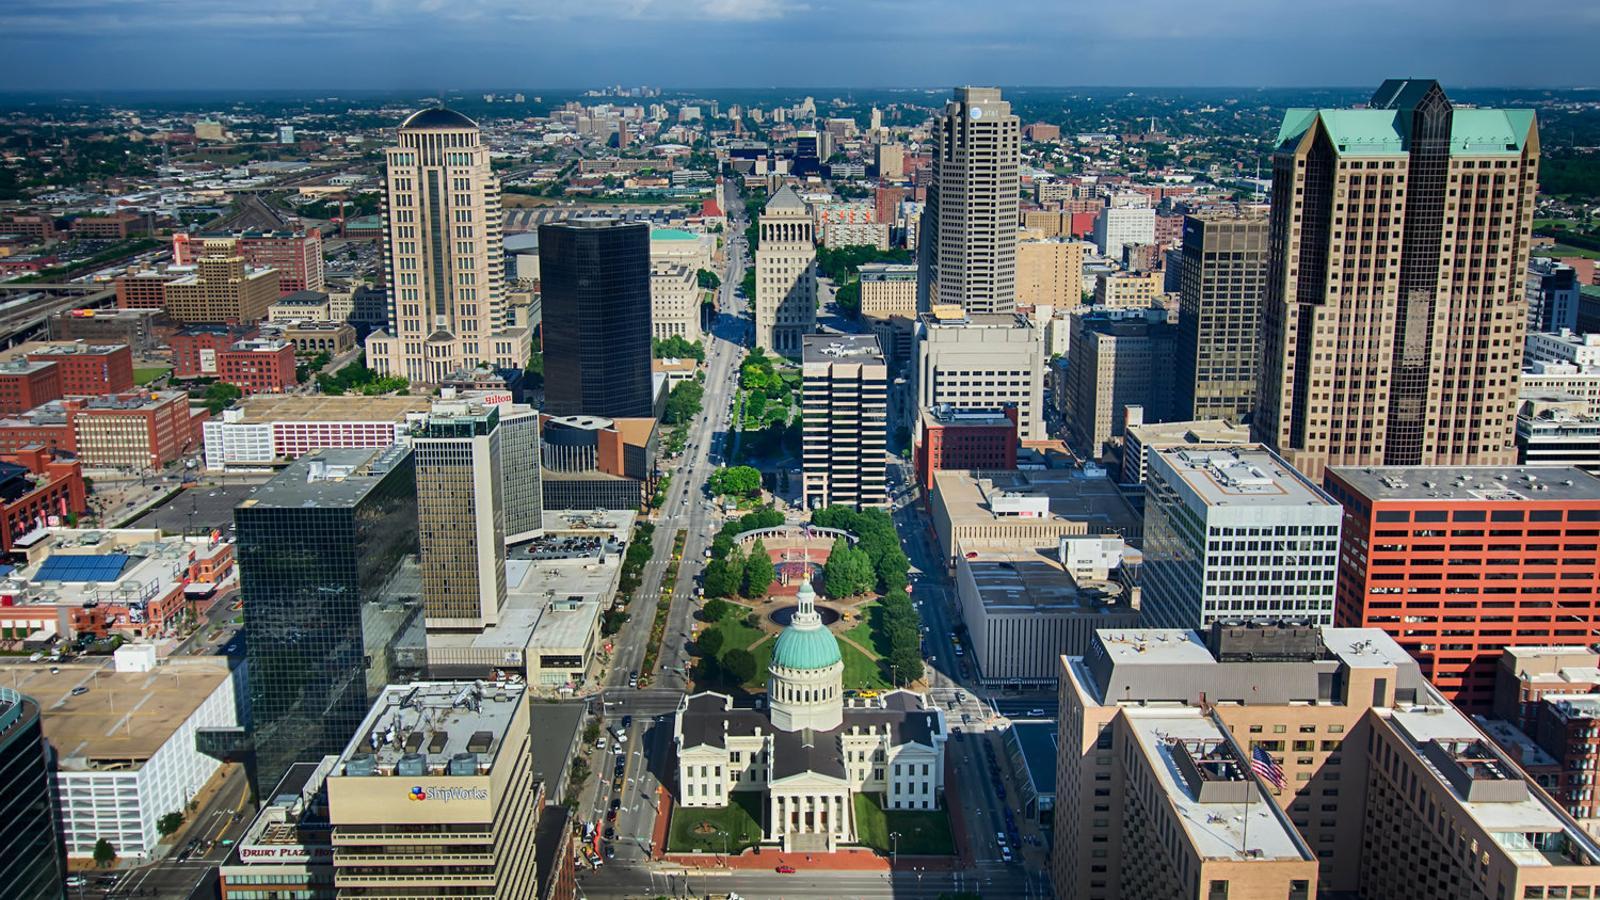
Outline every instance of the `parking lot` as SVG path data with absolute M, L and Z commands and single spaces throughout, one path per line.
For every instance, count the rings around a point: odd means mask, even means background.
M 139 517 L 129 526 L 136 528 L 159 528 L 170 534 L 203 534 L 215 529 L 220 531 L 224 538 L 231 538 L 233 533 L 233 511 L 236 505 L 252 495 L 259 485 L 249 484 L 210 485 L 200 484 L 189 487 L 161 506 Z

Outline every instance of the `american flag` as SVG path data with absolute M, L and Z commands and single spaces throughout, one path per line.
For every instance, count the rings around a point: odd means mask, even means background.
M 1251 765 L 1255 774 L 1271 783 L 1279 790 L 1284 789 L 1286 780 L 1282 769 L 1265 750 L 1257 746 L 1252 748 Z

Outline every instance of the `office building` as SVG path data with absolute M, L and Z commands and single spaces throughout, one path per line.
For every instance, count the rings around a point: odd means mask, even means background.
M 264 894 L 287 894 L 301 900 L 336 900 L 326 781 L 339 757 L 330 754 L 319 761 L 296 762 L 288 768 L 280 782 L 262 797 L 261 809 L 231 849 L 218 871 L 222 900 L 254 900 Z
M 803 338 L 802 364 L 803 378 L 802 500 L 809 510 L 837 504 L 858 507 L 883 505 L 887 500 L 886 483 L 887 449 L 887 369 L 877 338 L 871 335 L 808 335 Z
M 1123 486 L 1137 486 L 1141 491 L 1147 479 L 1149 460 L 1152 453 L 1159 450 L 1188 449 L 1201 450 L 1218 449 L 1250 442 L 1249 428 L 1221 420 L 1184 421 L 1146 424 L 1141 421 L 1137 423 L 1129 422 L 1124 430 L 1119 481 Z
M 1112 309 L 1139 309 L 1162 305 L 1164 298 L 1164 276 L 1159 272 L 1114 271 L 1100 273 L 1096 279 L 1093 300 L 1094 306 Z
M 155 305 L 146 309 L 83 309 L 65 310 L 50 317 L 48 326 L 49 338 L 53 341 L 79 341 L 98 344 L 127 344 L 135 356 L 144 357 L 151 355 L 165 340 L 159 296 Z
M 1059 659 L 1064 655 L 1084 655 L 1089 651 L 1094 633 L 1100 629 L 1137 628 L 1141 623 L 1139 588 L 1120 578 L 1121 538 L 1063 538 L 1063 543 L 1108 542 L 1114 546 L 1112 570 L 1076 574 L 1036 550 L 965 550 L 956 554 L 954 584 L 957 607 L 967 630 L 967 640 L 978 679 L 987 686 L 1052 686 L 1059 675 Z
M 35 361 L 22 359 L 0 362 L 0 414 L 9 415 L 21 413 L 62 397 L 60 367 L 53 362 Z
M 871 698 L 846 698 L 842 689 L 843 664 L 837 640 L 822 622 L 814 607 L 815 594 L 808 579 L 799 587 L 797 612 L 776 640 L 770 662 L 766 709 L 734 705 L 731 696 L 714 692 L 695 693 L 682 699 L 673 723 L 679 807 L 727 807 L 737 791 L 759 791 L 758 805 L 767 817 L 761 824 L 764 840 L 785 852 L 824 853 L 857 841 L 856 802 L 859 794 L 874 794 L 884 810 L 932 810 L 942 808 L 947 731 L 943 713 L 924 695 L 899 689 Z
M 1600 521 L 1600 480 L 1573 468 L 1513 467 L 1336 467 L 1329 470 L 1325 487 L 1345 511 L 1336 620 L 1341 625 L 1382 628 L 1419 661 L 1425 675 L 1447 697 L 1469 711 L 1487 711 L 1492 701 L 1495 663 L 1502 649 L 1522 645 L 1580 646 L 1590 644 L 1600 618 L 1600 561 L 1591 546 Z
M 9 894 L 21 900 L 59 900 L 64 872 L 61 837 L 52 804 L 52 788 L 46 744 L 42 734 L 40 708 L 36 700 L 11 688 L 0 688 L 0 771 L 4 778 L 4 790 L 0 794 L 0 840 L 9 850 L 0 860 L 0 873 Z
M 271 324 L 280 325 L 298 322 L 326 322 L 335 321 L 331 296 L 323 291 L 300 291 L 286 294 L 269 307 L 267 319 Z
M 864 263 L 859 268 L 860 290 L 860 308 L 862 317 L 877 318 L 899 317 L 912 318 L 916 315 L 916 287 L 917 269 L 915 265 L 887 263 Z
M 1396 642 L 1378 629 L 1215 625 L 1206 636 L 1178 629 L 1101 630 L 1086 657 L 1062 659 L 1053 882 L 1058 896 L 1075 900 L 1170 898 L 1360 896 L 1372 900 L 1549 897 L 1554 887 L 1571 898 L 1600 888 L 1600 846 L 1469 718 L 1445 701 Z
M 277 270 L 248 264 L 234 238 L 210 238 L 203 241 L 192 265 L 168 269 L 181 274 L 163 284 L 163 304 L 168 316 L 178 323 L 203 323 L 254 324 L 266 318 L 269 308 L 280 297 L 280 280 Z
M 702 297 L 704 293 L 698 284 L 697 271 L 686 266 L 667 263 L 653 263 L 650 276 L 652 337 L 658 339 L 677 337 L 692 342 L 701 340 Z
M 978 314 L 1010 314 L 1016 303 L 1017 230 L 1019 201 L 1020 123 L 997 88 L 959 87 L 935 121 L 931 143 L 933 172 L 919 238 L 920 266 L 919 309 L 926 311 L 936 305 L 956 305 Z
M 0 669 L 6 680 L 25 695 L 38 699 L 43 737 L 51 746 L 53 788 L 58 804 L 60 839 L 69 858 L 90 859 L 96 842 L 104 837 L 124 860 L 149 860 L 162 837 L 156 821 L 169 812 L 184 810 L 186 803 L 210 782 L 222 764 L 198 751 L 195 734 L 206 728 L 238 728 L 241 724 L 237 686 L 225 657 L 173 657 L 158 664 L 154 645 L 134 645 L 119 650 L 114 661 L 102 658 L 58 665 L 59 674 L 19 661 Z M 74 695 L 71 690 L 78 685 L 88 685 L 90 692 Z M 109 711 L 115 711 L 114 728 L 108 726 Z
M 10 454 L 0 454 L 0 552 L 9 553 L 41 536 L 41 529 L 53 523 L 64 524 L 73 517 L 87 512 L 87 487 L 81 461 L 34 445 Z
M 1229 214 L 1185 216 L 1182 246 L 1176 362 L 1176 407 L 1172 414 L 1187 419 L 1224 419 L 1234 422 L 1244 422 L 1255 407 L 1258 340 L 1268 257 L 1268 234 L 1266 217 Z
M 1145 491 L 1144 612 L 1150 624 L 1175 628 L 1204 628 L 1220 620 L 1291 620 L 1326 626 L 1334 621 L 1341 509 L 1326 493 L 1273 453 L 1255 444 L 1225 449 L 1151 451 Z
M 659 450 L 658 420 L 651 418 L 610 419 L 593 416 L 542 416 L 540 425 L 541 485 L 544 510 L 637 510 L 644 506 L 654 490 L 659 474 L 656 467 Z
M 1086 458 L 1100 458 L 1110 443 L 1124 434 L 1130 407 L 1140 407 L 1143 421 L 1159 422 L 1176 418 L 1171 407 L 1175 396 L 1170 378 L 1176 349 L 1176 326 L 1143 319 L 1082 315 L 1072 317 L 1071 347 L 1068 353 L 1064 391 L 1058 392 L 1070 445 Z
M 442 107 L 415 112 L 399 125 L 397 146 L 386 148 L 384 242 L 387 300 L 387 325 L 366 337 L 367 364 L 381 375 L 404 377 L 415 384 L 436 385 L 446 374 L 484 362 L 499 368 L 524 368 L 531 352 L 531 332 L 507 325 L 500 188 L 476 122 Z
M 331 357 L 341 356 L 355 349 L 357 345 L 357 330 L 346 322 L 295 322 L 278 327 L 278 337 L 292 346 L 295 353 L 310 356 L 326 353 Z
M 410 449 L 399 445 L 384 449 L 335 449 L 315 451 L 295 461 L 236 508 L 237 550 L 248 642 L 247 655 L 258 792 L 270 790 L 293 762 L 340 751 L 355 735 L 370 705 L 385 687 L 422 667 L 424 615 L 418 598 L 393 589 L 405 562 L 416 554 L 418 518 L 415 468 Z
M 1528 363 L 1521 374 L 1519 386 L 1519 400 L 1526 401 L 1532 399 L 1580 399 L 1586 402 L 1588 414 L 1600 416 L 1600 368 L 1584 369 L 1568 363 L 1552 363 L 1535 361 Z
M 1114 260 L 1121 260 L 1128 245 L 1155 244 L 1156 212 L 1147 206 L 1141 207 L 1112 205 L 1101 210 L 1094 223 L 1094 242 L 1100 255 Z
M 1075 240 L 1048 238 L 1019 241 L 1016 250 L 1016 297 L 1019 304 L 1067 309 L 1080 306 L 1084 302 L 1083 267 L 1088 245 Z
M 186 273 L 181 270 L 139 270 L 117 276 L 113 281 L 117 308 L 123 310 L 145 309 L 165 310 L 165 285 Z
M 1591 773 L 1600 765 L 1600 742 L 1596 742 L 1596 725 L 1600 723 L 1600 695 L 1594 691 L 1600 678 L 1600 656 L 1584 647 L 1509 647 L 1498 657 L 1492 718 L 1478 717 L 1490 736 L 1576 819 L 1592 832 L 1600 823 L 1600 800 L 1594 793 Z
M 1600 369 L 1600 333 L 1590 334 L 1576 333 L 1568 329 L 1552 332 L 1528 332 L 1525 343 L 1525 359 L 1530 365 L 1539 363 L 1574 366 L 1584 372 Z
M 317 449 L 383 448 L 407 440 L 412 424 L 426 417 L 431 405 L 427 397 L 318 396 L 253 396 L 203 423 L 206 468 L 217 471 L 232 467 L 263 468 L 291 460 Z
M 174 265 L 186 266 L 195 264 L 206 241 L 221 239 L 232 240 L 239 255 L 251 266 L 275 269 L 279 274 L 279 291 L 286 296 L 301 291 L 323 291 L 326 284 L 321 232 L 314 228 L 301 232 L 279 231 L 242 231 L 223 234 L 203 234 L 177 233 L 172 236 L 172 252 Z
M 798 359 L 802 350 L 802 337 L 816 331 L 817 285 L 815 255 L 814 222 L 801 199 L 787 183 L 768 201 L 759 219 L 759 238 L 755 253 L 756 283 L 754 302 L 755 345 L 777 355 Z
M 1014 313 L 966 315 L 960 308 L 940 307 L 921 316 L 917 326 L 915 371 L 916 409 L 943 407 L 959 410 L 1016 407 L 1020 441 L 1042 441 L 1047 435 L 1043 403 L 1045 362 L 1041 332 L 1027 316 Z
M 1532 110 L 1455 108 L 1433 80 L 1386 80 L 1365 109 L 1289 109 L 1277 136 L 1272 193 L 1270 258 L 1264 310 L 1258 407 L 1252 423 L 1257 435 L 1297 468 L 1318 479 L 1325 466 L 1497 465 L 1512 460 L 1517 378 L 1527 317 L 1525 283 L 1540 146 Z
M 0 420 L 0 453 L 15 453 L 35 446 L 77 454 L 86 467 L 140 471 L 159 470 L 197 448 L 201 439 L 200 421 L 206 413 L 191 414 L 187 393 L 175 392 L 137 392 L 84 399 L 70 398 L 47 403 L 18 416 Z
M 499 430 L 499 408 L 458 401 L 435 402 L 428 418 L 414 429 L 412 443 L 416 472 L 419 554 L 423 602 L 429 630 L 477 630 L 496 623 L 506 597 L 505 503 L 502 435 Z
M 1088 536 L 1115 536 L 1136 547 L 1143 543 L 1143 523 L 1111 479 L 1098 469 L 1022 469 L 1005 471 L 936 470 L 929 502 L 936 543 L 952 572 L 959 554 L 987 549 L 1032 552 L 1042 548 L 1057 548 L 1062 538 Z
M 1575 268 L 1550 258 L 1536 257 L 1530 259 L 1527 272 L 1526 293 L 1528 308 L 1528 334 L 1577 329 L 1581 288 Z
M 921 411 L 913 457 L 918 481 L 926 492 L 933 490 L 933 473 L 943 470 L 1011 470 L 1017 466 L 1018 435 L 1015 409 L 965 410 L 942 406 Z
M 1560 397 L 1550 400 L 1530 399 L 1522 401 L 1517 419 L 1515 439 L 1518 466 L 1534 466 L 1576 467 L 1592 475 L 1600 475 L 1600 418 L 1589 412 L 1590 401 L 1575 397 Z
M 61 394 L 65 396 L 93 397 L 130 391 L 135 388 L 131 347 L 124 344 L 105 344 L 75 341 L 71 342 L 25 343 L 6 352 L 6 359 L 24 359 L 31 362 L 54 364 L 59 377 Z
M 539 413 L 529 406 L 520 404 L 503 404 L 500 408 L 499 430 L 501 434 L 500 464 L 501 468 L 505 539 L 508 543 L 526 540 L 540 533 L 543 527 L 543 496 L 541 472 L 541 438 Z
M 650 232 L 648 224 L 601 218 L 579 218 L 539 226 L 545 372 L 545 411 L 553 416 L 652 417 L 654 405 L 650 367 L 652 326 L 651 321 Z
M 536 838 L 546 790 L 533 772 L 529 704 L 523 685 L 504 683 L 434 681 L 389 686 L 380 691 L 369 712 L 360 719 L 326 779 L 335 886 L 340 897 L 390 897 L 400 895 L 471 897 L 536 897 Z

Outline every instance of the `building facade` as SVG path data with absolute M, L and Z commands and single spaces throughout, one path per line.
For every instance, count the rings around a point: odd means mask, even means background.
M 193 264 L 163 285 L 164 307 L 169 317 L 180 323 L 208 323 L 252 324 L 265 319 L 270 307 L 280 296 L 280 280 L 277 270 L 250 265 L 240 251 L 235 238 L 204 239 Z
M 649 225 L 641 222 L 627 223 L 615 219 L 583 218 L 540 225 L 540 255 L 546 385 L 544 411 L 557 416 L 650 417 L 655 409 L 650 367 L 652 326 Z
M 10 688 L 0 688 L 0 773 L 5 789 L 0 795 L 0 842 L 10 849 L 0 860 L 0 878 L 4 879 L 8 894 L 22 900 L 58 900 L 63 896 L 61 884 L 65 873 L 61 837 L 52 804 L 52 789 L 45 741 L 42 735 L 39 703 Z
M 1271 246 L 1262 331 L 1262 369 L 1254 427 L 1259 437 L 1300 469 L 1317 478 L 1325 466 L 1499 465 L 1512 461 L 1516 387 L 1527 320 L 1525 285 L 1540 149 L 1533 111 L 1456 108 L 1434 81 L 1395 79 L 1382 84 L 1366 109 L 1289 110 L 1277 136 L 1272 195 Z
M 1581 288 L 1575 268 L 1550 258 L 1537 257 L 1530 259 L 1527 274 L 1528 334 L 1577 329 Z
M 697 271 L 686 266 L 667 263 L 653 263 L 650 276 L 652 337 L 658 339 L 676 336 L 695 343 L 701 339 L 702 290 L 699 286 Z
M 1245 421 L 1254 409 L 1260 320 L 1268 257 L 1268 230 L 1265 216 L 1227 215 L 1185 216 L 1182 250 L 1176 369 L 1178 398 L 1173 414 L 1181 419 L 1223 419 L 1236 423 Z
M 500 187 L 478 127 L 471 119 L 449 110 L 435 107 L 412 114 L 398 128 L 398 146 L 386 149 L 384 241 L 388 312 L 387 327 L 367 336 L 367 364 L 382 375 L 405 377 L 416 384 L 435 384 L 452 371 L 486 362 L 500 368 L 523 368 L 529 359 L 531 335 L 525 330 L 508 327 L 505 296 Z
M 1121 261 L 1125 250 L 1130 245 L 1155 244 L 1156 212 L 1150 207 L 1120 206 L 1110 206 L 1100 211 L 1094 225 L 1094 241 L 1100 256 Z
M 1151 451 L 1145 494 L 1144 612 L 1149 622 L 1160 627 L 1205 628 L 1217 620 L 1291 620 L 1320 625 L 1334 624 L 1341 510 L 1327 494 L 1276 455 L 1256 444 L 1224 449 Z
M 1328 470 L 1325 487 L 1345 511 L 1336 620 L 1341 626 L 1382 628 L 1419 661 L 1424 674 L 1447 697 L 1470 712 L 1487 711 L 1493 700 L 1496 662 L 1504 648 L 1519 646 L 1582 646 L 1590 644 L 1600 618 L 1600 558 L 1593 550 L 1600 528 L 1600 480 L 1573 468 L 1515 467 L 1339 467 Z
M 1044 440 L 1047 434 L 1044 412 L 1044 347 L 1039 328 L 1027 317 L 1016 313 L 964 315 L 954 308 L 943 308 L 921 315 L 916 332 L 916 361 L 914 373 L 917 410 L 938 407 L 965 410 L 1015 406 L 1016 410 L 1020 441 Z
M 1015 409 L 969 410 L 936 407 L 921 412 L 914 453 L 914 459 L 918 480 L 926 492 L 932 490 L 934 473 L 941 470 L 1007 470 L 1016 468 L 1019 441 Z
M 837 504 L 859 507 L 883 505 L 887 500 L 886 480 L 887 452 L 887 366 L 875 335 L 806 335 L 803 340 L 803 453 L 803 502 L 809 510 Z
M 419 555 L 423 602 L 429 629 L 476 630 L 496 624 L 507 597 L 503 452 L 498 409 L 454 401 L 436 402 L 427 420 L 414 430 L 412 442 L 416 471 Z
M 917 270 L 915 265 L 888 263 L 866 263 L 859 266 L 860 289 L 860 310 L 863 317 L 886 318 L 896 316 L 910 318 L 916 316 L 916 288 Z
M 1073 315 L 1064 389 L 1058 393 L 1070 445 L 1088 458 L 1099 458 L 1113 439 L 1121 437 L 1128 422 L 1128 407 L 1140 407 L 1142 421 L 1160 422 L 1174 418 L 1171 408 L 1174 392 L 1166 374 L 1172 370 L 1176 347 L 1176 326 L 1144 320 Z
M 755 250 L 756 284 L 754 302 L 755 345 L 781 356 L 799 358 L 802 348 L 802 337 L 816 331 L 817 283 L 815 259 L 815 225 L 802 199 L 786 184 L 766 204 L 759 221 L 759 242 Z
M 997 88 L 959 87 L 935 121 L 932 139 L 932 177 L 919 236 L 923 282 L 919 284 L 919 309 L 926 310 L 936 304 L 959 306 L 973 313 L 1011 313 L 1015 308 L 1021 124 Z
M 1016 247 L 1016 297 L 1018 303 L 1036 306 L 1048 306 L 1054 309 L 1070 309 L 1084 303 L 1083 270 L 1087 245 L 1075 240 L 1053 239 L 1021 240 Z

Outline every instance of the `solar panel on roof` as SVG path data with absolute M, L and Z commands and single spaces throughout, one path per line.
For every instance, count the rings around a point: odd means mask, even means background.
M 33 580 L 40 581 L 83 582 L 112 582 L 119 578 L 129 559 L 128 554 L 113 553 L 109 554 L 59 554 L 48 557 L 41 565 Z

